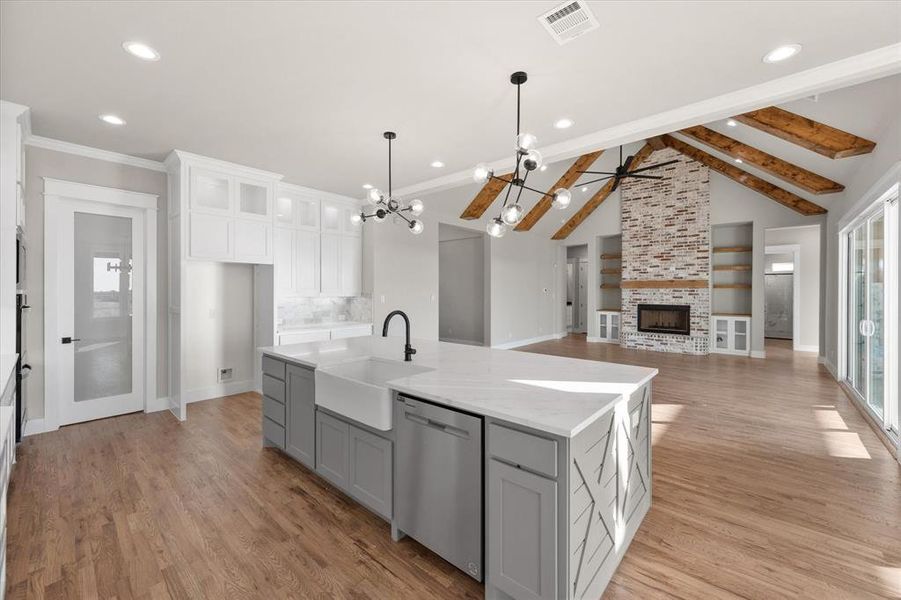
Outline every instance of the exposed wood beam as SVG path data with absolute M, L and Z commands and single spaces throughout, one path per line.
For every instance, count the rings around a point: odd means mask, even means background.
M 552 195 L 555 190 L 562 188 L 570 188 L 578 179 L 582 174 L 578 171 L 587 170 L 600 156 L 605 150 L 598 150 L 598 151 L 587 153 L 580 156 L 550 189 L 547 193 Z M 547 212 L 552 207 L 552 199 L 544 195 L 539 201 L 516 227 L 515 231 L 529 231 Z
M 826 209 L 764 180 L 737 167 L 669 135 L 663 135 L 662 139 L 666 145 L 695 160 L 704 164 L 723 175 L 773 200 L 806 216 L 825 214 Z
M 655 150 L 662 150 L 665 146 L 660 136 L 655 136 L 647 139 L 646 142 Z
M 733 117 L 745 124 L 833 159 L 843 158 L 872 152 L 877 143 L 777 107 L 769 107 Z
M 822 194 L 835 193 L 844 190 L 844 186 L 836 182 L 774 156 L 725 135 L 703 126 L 696 126 L 681 130 L 682 133 L 733 158 L 741 159 L 744 163 L 752 165 L 786 182 L 813 194 Z
M 602 204 L 613 191 L 614 180 L 612 179 L 607 181 L 585 204 L 582 208 L 569 219 L 551 238 L 555 240 L 562 240 L 569 236 L 595 209 Z M 646 143 L 635 155 L 630 168 L 634 169 L 650 156 L 654 150 L 651 145 Z
M 506 182 L 499 179 L 493 178 L 488 181 L 470 203 L 459 218 L 466 220 L 472 220 L 480 218 L 491 205 L 507 184 Z M 509 178 L 510 173 L 498 177 L 505 179 Z

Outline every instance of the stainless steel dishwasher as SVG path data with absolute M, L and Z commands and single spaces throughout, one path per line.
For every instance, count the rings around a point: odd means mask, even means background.
M 483 578 L 482 449 L 482 418 L 400 395 L 395 403 L 396 451 L 395 474 L 395 526 L 480 582 Z

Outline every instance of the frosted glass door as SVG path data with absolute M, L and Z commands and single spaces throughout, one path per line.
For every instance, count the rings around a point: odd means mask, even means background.
M 748 322 L 744 320 L 736 320 L 733 322 L 734 330 L 734 334 L 733 338 L 734 342 L 734 350 L 739 351 L 746 351 L 748 347 L 747 343 L 748 333 L 748 327 L 747 329 Z
M 729 321 L 726 319 L 715 319 L 715 345 L 717 349 L 729 349 Z
M 139 210 L 114 207 L 105 210 L 83 208 L 87 203 L 61 202 L 61 208 L 50 222 L 55 249 L 48 263 L 51 273 L 56 273 L 56 288 L 52 290 L 57 318 L 55 326 L 58 366 L 52 366 L 57 391 L 47 401 L 59 401 L 61 425 L 142 410 L 143 406 L 143 326 L 144 317 L 143 214 Z
M 192 209 L 197 210 L 227 214 L 231 213 L 230 183 L 228 176 L 217 173 L 192 169 L 190 183 L 190 203 Z
M 269 202 L 269 188 L 265 185 L 244 181 L 238 182 L 238 216 L 263 219 L 268 219 L 270 213 Z

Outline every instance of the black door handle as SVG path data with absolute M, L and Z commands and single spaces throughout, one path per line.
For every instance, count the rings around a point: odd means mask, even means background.
M 76 341 L 81 341 L 81 338 L 63 337 L 61 339 L 61 343 L 64 344 L 69 344 Z

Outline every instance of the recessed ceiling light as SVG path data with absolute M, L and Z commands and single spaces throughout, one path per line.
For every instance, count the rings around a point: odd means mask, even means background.
M 431 167 L 436 168 L 441 168 L 445 166 L 443 162 L 438 160 L 431 162 Z
M 123 49 L 134 56 L 146 61 L 156 61 L 160 59 L 160 54 L 155 49 L 144 43 L 136 41 L 128 41 L 123 43 Z
M 587 186 L 583 186 L 581 189 L 582 193 L 587 192 L 588 188 Z
M 743 162 L 744 161 L 740 158 L 735 158 L 734 161 L 735 163 L 742 164 Z
M 123 125 L 127 122 L 119 116 L 112 114 L 103 114 L 99 115 L 99 119 L 110 125 L 119 126 Z
M 733 119 L 729 119 L 726 121 L 726 125 L 730 127 L 735 127 L 737 126 L 737 122 Z
M 554 123 L 554 127 L 558 129 L 566 129 L 571 127 L 574 123 L 573 119 L 567 118 L 561 118 Z
M 780 46 L 772 50 L 765 55 L 762 60 L 766 63 L 777 63 L 788 59 L 794 56 L 800 52 L 803 46 L 796 44 L 789 44 L 787 45 Z
M 368 183 L 366 183 L 362 185 L 363 189 L 369 190 L 373 188 L 373 185 Z
M 547 165 L 543 165 L 540 167 L 540 171 L 546 171 L 548 167 Z

